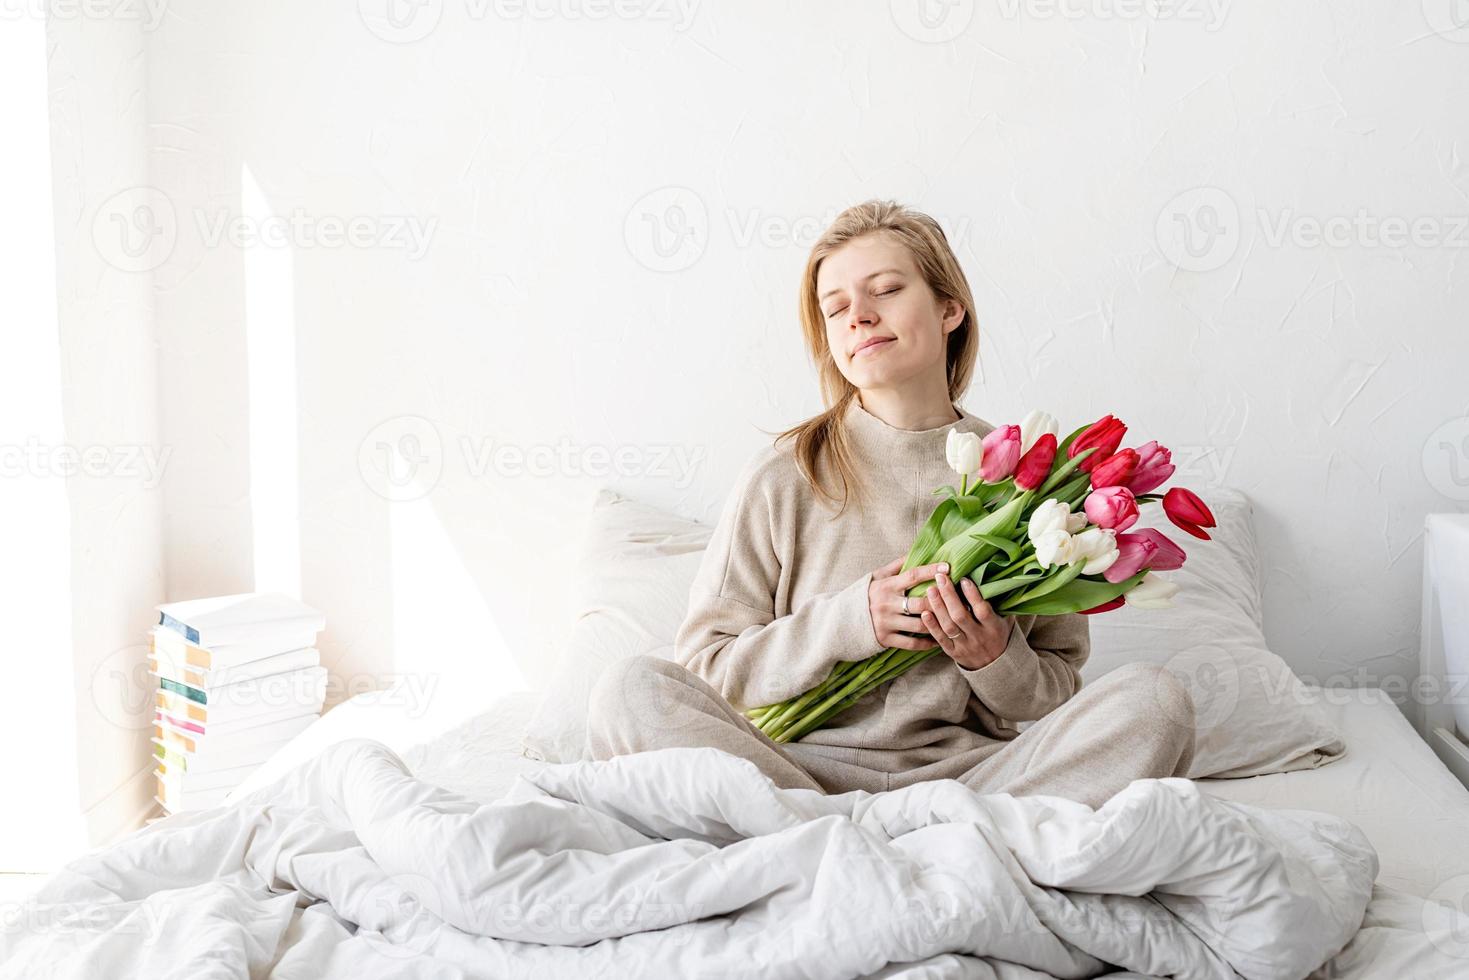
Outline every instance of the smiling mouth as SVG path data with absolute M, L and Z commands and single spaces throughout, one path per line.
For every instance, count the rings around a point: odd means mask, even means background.
M 884 348 L 890 344 L 894 338 L 885 338 L 867 344 L 857 350 L 853 356 L 861 356 Z

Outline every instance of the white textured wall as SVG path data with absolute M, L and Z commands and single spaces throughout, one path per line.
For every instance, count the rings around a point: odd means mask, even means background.
M 56 283 L 64 444 L 84 464 L 63 475 L 69 510 L 71 668 L 75 714 L 75 767 L 58 737 L 48 764 L 75 772 L 87 840 L 47 841 L 43 833 L 20 842 L 39 868 L 54 866 L 47 844 L 68 856 L 83 846 L 100 844 L 134 828 L 154 805 L 150 747 L 154 680 L 146 672 L 147 633 L 165 590 L 162 485 L 172 459 L 159 437 L 157 353 L 147 239 L 133 224 L 148 172 L 146 97 L 146 17 L 119 6 L 113 16 L 82 14 L 82 7 L 57 7 L 45 24 L 50 97 L 52 200 L 55 215 Z M 65 656 L 48 645 L 13 651 L 18 658 Z M 56 828 L 67 827 L 74 814 L 42 811 Z M 16 743 L 34 742 L 36 730 L 13 733 Z M 27 561 L 21 554 L 7 554 L 6 561 Z M 20 867 L 10 859 L 4 870 Z
M 166 485 L 168 594 L 174 599 L 252 586 L 246 286 L 239 247 L 206 241 L 219 216 L 238 216 L 244 165 L 292 226 L 295 394 L 298 405 L 302 590 L 328 614 L 327 656 L 341 676 L 414 669 L 432 658 L 398 592 L 436 576 L 471 600 L 459 655 L 485 659 L 503 641 L 531 680 L 541 679 L 566 606 L 564 551 L 548 548 L 592 492 L 582 465 L 626 446 L 617 488 L 711 520 L 732 476 L 764 437 L 819 407 L 794 317 L 796 281 L 811 238 L 839 208 L 872 195 L 898 197 L 941 218 L 971 279 L 983 328 L 982 371 L 964 405 L 995 423 L 1042 406 L 1072 425 L 1109 411 L 1173 448 L 1184 486 L 1238 485 L 1258 501 L 1271 642 L 1308 679 L 1378 683 L 1415 662 L 1422 516 L 1469 501 L 1469 402 L 1456 375 L 1469 360 L 1465 331 L 1469 33 L 1449 31 L 1449 3 L 1172 4 L 1166 13 L 1129 0 L 981 5 L 596 2 L 362 1 L 358 4 L 171 2 L 147 49 L 150 176 L 175 209 L 177 242 L 156 271 L 164 440 L 176 457 Z M 382 444 L 422 456 L 417 490 L 371 475 Z M 529 475 L 477 454 L 486 446 L 558 453 L 547 475 Z M 1348 224 L 1346 239 L 1312 244 L 1310 223 Z M 323 244 L 320 233 L 355 220 L 356 242 Z M 1416 219 L 1412 242 L 1384 245 L 1377 236 Z

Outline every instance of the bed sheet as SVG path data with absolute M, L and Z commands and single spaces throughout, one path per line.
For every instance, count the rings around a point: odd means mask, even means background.
M 1350 819 L 1363 830 L 1380 854 L 1379 884 L 1426 899 L 1442 886 L 1469 873 L 1469 792 L 1442 764 L 1387 695 L 1378 688 L 1331 691 L 1308 689 L 1347 740 L 1344 757 L 1321 768 L 1236 779 L 1200 779 L 1199 786 L 1219 798 L 1268 807 L 1319 810 Z M 519 692 L 497 700 L 490 709 L 424 743 L 402 748 L 403 758 L 417 776 L 485 803 L 503 796 L 518 775 L 540 764 L 521 755 L 520 736 L 539 699 L 534 692 Z
M 1445 767 L 1384 691 L 1374 688 L 1326 691 L 1312 687 L 1309 691 L 1344 737 L 1348 748 L 1340 759 L 1316 769 L 1227 780 L 1198 779 L 1199 787 L 1220 798 L 1272 808 L 1319 810 L 1346 818 L 1358 825 L 1378 851 L 1381 867 L 1377 882 L 1393 889 L 1426 898 L 1469 873 L 1469 792 Z

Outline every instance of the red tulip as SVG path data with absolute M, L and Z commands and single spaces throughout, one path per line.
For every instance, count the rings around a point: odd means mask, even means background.
M 1120 596 L 1089 609 L 1079 611 L 1080 614 L 1087 615 L 1109 611 L 1120 607 L 1125 604 L 1123 597 Z
M 1126 431 L 1127 426 L 1109 413 L 1082 432 L 1072 443 L 1068 449 L 1068 459 L 1074 458 L 1082 452 L 1095 447 L 1097 451 L 1088 456 L 1077 468 L 1090 473 L 1095 466 L 1116 451 Z
M 1139 462 L 1139 454 L 1131 449 L 1123 449 L 1108 457 L 1091 470 L 1091 486 L 1096 489 L 1114 486 L 1130 487 L 1131 478 Z
M 1009 477 L 1014 471 L 1020 457 L 1021 437 L 1021 430 L 1018 425 L 1011 424 L 998 426 L 982 439 L 983 454 L 980 472 L 981 479 L 986 483 L 994 483 Z
M 1132 526 L 1138 519 L 1138 509 L 1132 492 L 1126 488 L 1114 486 L 1092 491 L 1085 500 L 1083 509 L 1090 522 L 1104 528 L 1110 528 L 1120 532 Z
M 1015 470 L 1015 485 L 1022 490 L 1034 490 L 1039 488 L 1049 477 L 1057 450 L 1057 436 L 1052 433 L 1045 433 L 1039 437 L 1029 450 L 1020 459 Z
M 1155 441 L 1148 441 L 1136 451 L 1139 458 L 1137 467 L 1129 480 L 1125 485 L 1138 495 L 1147 493 L 1162 485 L 1174 473 L 1175 468 L 1171 461 L 1171 451 Z
M 1211 536 L 1202 529 L 1216 526 L 1216 521 L 1210 510 L 1198 496 L 1185 488 L 1175 487 L 1166 492 L 1162 501 L 1163 507 L 1170 520 L 1177 526 L 1195 536 L 1209 541 Z

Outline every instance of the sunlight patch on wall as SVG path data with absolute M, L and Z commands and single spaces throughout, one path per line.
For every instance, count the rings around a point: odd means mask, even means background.
M 260 591 L 278 591 L 300 597 L 300 547 L 297 439 L 297 381 L 294 310 L 293 253 L 289 242 L 272 242 L 260 235 L 244 247 L 247 364 L 249 383 L 250 485 L 254 550 L 254 588 Z M 242 217 L 254 228 L 264 228 L 272 217 L 270 204 L 247 165 L 242 168 Z
M 7 610 L 7 673 L 0 704 L 12 742 L 2 771 L 13 805 L 7 806 L 5 833 L 0 839 L 0 871 L 50 871 L 86 844 L 80 811 L 74 696 L 87 697 L 93 678 L 75 676 L 71 599 L 71 528 L 63 447 L 67 445 L 64 426 L 52 203 L 45 24 L 36 18 L 22 18 L 0 30 L 0 130 L 6 134 L 6 148 L 0 155 L 0 209 L 8 226 L 0 238 L 0 268 L 6 269 L 4 355 L 0 359 L 0 588 Z
M 401 676 L 382 680 L 407 680 L 432 694 L 435 714 L 457 704 L 467 711 L 485 707 L 502 694 L 529 688 L 489 608 L 427 497 L 390 503 L 394 641 L 394 672 Z

